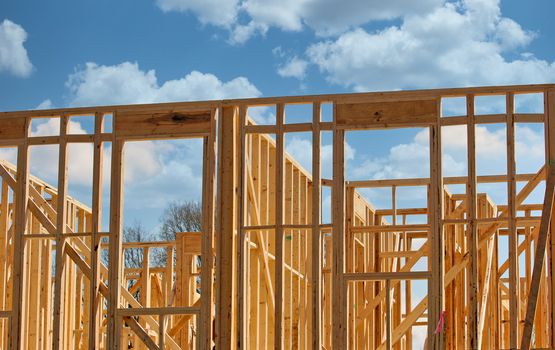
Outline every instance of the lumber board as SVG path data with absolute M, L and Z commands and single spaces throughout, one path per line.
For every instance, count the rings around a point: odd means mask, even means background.
M 219 147 L 218 152 L 219 156 L 218 171 L 218 220 L 216 228 L 217 235 L 216 246 L 216 294 L 216 312 L 219 316 L 216 320 L 216 349 L 231 349 L 235 341 L 235 317 L 234 313 L 235 293 L 236 288 L 233 276 L 236 264 L 236 240 L 235 231 L 238 224 L 233 215 L 237 207 L 236 196 L 237 175 L 236 170 L 237 130 L 237 108 L 229 107 L 219 109 Z
M 169 111 L 129 112 L 120 112 L 115 120 L 114 127 L 114 132 L 118 137 L 133 138 L 151 138 L 158 135 L 167 137 L 170 136 L 191 136 L 205 135 L 209 134 L 212 126 L 212 112 L 209 110 L 189 111 L 171 110 Z
M 471 349 L 478 349 L 480 346 L 478 336 L 478 297 L 479 299 L 478 285 L 478 228 L 475 221 L 477 217 L 477 196 L 476 173 L 476 147 L 474 115 L 475 106 L 474 101 L 475 96 L 471 94 L 466 96 L 467 109 L 467 113 L 469 121 L 467 125 L 467 143 L 468 181 L 466 190 L 467 198 L 468 215 L 470 219 L 467 232 L 470 271 L 469 272 L 469 298 L 468 302 L 469 308 L 468 312 L 469 336 L 469 345 Z
M 313 109 L 312 152 L 312 214 L 311 218 L 312 224 L 311 260 L 312 264 L 311 268 L 312 298 L 312 349 L 322 349 L 322 279 L 321 273 L 322 269 L 322 242 L 320 229 L 321 211 L 321 191 L 320 180 L 321 166 L 320 162 L 321 136 L 320 130 L 321 114 L 321 104 L 317 102 L 313 104 Z
M 283 330 L 284 308 L 283 302 L 284 296 L 284 285 L 285 283 L 283 254 L 284 256 L 284 239 L 283 228 L 284 220 L 283 216 L 285 199 L 284 190 L 285 185 L 284 180 L 285 163 L 284 154 L 284 137 L 283 133 L 284 113 L 284 104 L 278 104 L 276 108 L 276 122 L 277 130 L 276 134 L 275 165 L 275 180 L 275 241 L 276 245 L 275 276 L 275 297 L 274 336 L 274 347 L 276 350 L 284 348 L 284 334 Z
M 149 350 L 160 350 L 159 346 L 155 343 L 145 330 L 134 318 L 126 316 L 123 319 L 139 337 L 144 344 L 146 345 Z
M 432 99 L 427 100 L 384 102 L 354 103 L 338 103 L 336 106 L 337 113 L 336 120 L 336 127 L 343 128 L 382 128 L 408 126 L 426 126 L 435 122 L 438 115 L 438 110 L 436 100 Z
M 518 242 L 516 222 L 516 207 L 515 203 L 516 197 L 516 171 L 515 148 L 515 130 L 514 107 L 514 95 L 509 93 L 506 97 L 506 107 L 507 119 L 506 123 L 507 151 L 507 168 L 508 204 L 507 211 L 509 234 L 509 254 L 510 258 L 509 277 L 510 292 L 509 297 L 510 329 L 510 346 L 514 349 L 518 347 L 519 331 L 519 281 L 518 258 L 517 252 Z
M 343 275 L 345 272 L 345 246 L 344 239 L 345 217 L 345 190 L 344 179 L 345 175 L 344 162 L 344 152 L 345 142 L 343 130 L 335 130 L 333 140 L 333 189 L 332 193 L 333 209 L 333 263 L 332 268 L 333 272 L 332 293 L 333 300 L 332 305 L 333 315 L 332 319 L 333 325 L 333 347 L 339 349 L 347 346 L 346 301 L 345 293 L 346 285 L 344 284 Z M 334 116 L 336 115 L 337 111 L 335 111 Z
M 28 200 L 29 162 L 29 148 L 26 143 L 18 147 L 17 162 L 18 166 L 17 179 L 17 188 L 14 190 L 16 198 L 15 206 L 14 241 L 14 251 L 21 252 L 24 250 L 25 244 L 23 237 L 26 227 L 26 216 Z M 13 283 L 12 310 L 8 332 L 11 335 L 8 340 L 8 345 L 11 350 L 16 350 L 20 348 L 20 345 L 23 340 L 21 327 L 22 319 L 22 311 L 25 306 L 22 296 L 26 288 L 23 277 L 23 270 L 24 254 L 18 254 L 14 259 L 13 279 L 16 283 Z M 29 127 L 30 120 L 26 117 L 26 128 Z
M 22 139 L 26 137 L 27 131 L 27 126 L 28 126 L 26 118 L 14 117 L 7 117 L 3 118 L 0 118 L 0 138 L 6 140 L 18 139 Z
M 555 92 L 550 92 L 546 95 L 548 102 L 545 104 L 548 109 L 548 130 L 547 134 L 550 136 L 547 142 L 548 152 L 545 153 L 548 157 L 548 164 L 545 193 L 542 211 L 542 217 L 537 241 L 535 245 L 536 247 L 533 265 L 533 270 L 530 284 L 529 295 L 527 299 L 523 333 L 520 348 L 524 350 L 528 350 L 531 346 L 532 334 L 537 307 L 538 297 L 540 289 L 542 271 L 544 267 L 544 262 L 549 229 L 553 207 L 555 184 L 555 168 L 553 158 L 553 148 L 555 148 L 553 137 L 555 128 L 555 124 L 553 120 L 555 116 Z

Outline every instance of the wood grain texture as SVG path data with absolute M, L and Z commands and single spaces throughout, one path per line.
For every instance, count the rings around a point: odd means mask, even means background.
M 347 104 L 339 103 L 336 107 L 337 112 L 336 121 L 338 127 L 343 128 L 355 128 L 359 127 L 382 128 L 408 126 L 424 126 L 432 124 L 437 120 L 438 110 L 436 100 L 418 100 L 414 101 L 377 102 L 363 103 L 351 103 Z
M 204 110 L 196 111 L 172 111 L 146 112 L 120 112 L 115 120 L 114 133 L 119 137 L 133 137 L 174 136 L 202 135 L 210 133 L 211 123 L 211 112 Z
M 23 139 L 26 135 L 26 130 L 27 126 L 26 122 L 26 118 L 16 117 L 5 117 L 0 119 L 0 139 Z

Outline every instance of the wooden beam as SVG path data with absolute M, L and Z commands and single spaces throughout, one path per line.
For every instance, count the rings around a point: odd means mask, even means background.
M 33 214 L 33 215 L 50 234 L 56 234 L 56 225 L 43 213 L 39 207 L 33 200 L 29 199 L 28 204 L 29 212 Z
M 64 235 L 67 229 L 66 221 L 67 215 L 67 171 L 68 167 L 67 162 L 67 143 L 65 136 L 68 130 L 69 116 L 62 116 L 60 119 L 60 136 L 61 136 L 59 148 L 58 173 L 58 186 L 56 228 L 56 263 L 54 284 L 53 327 L 53 349 L 62 349 L 67 346 L 63 342 L 63 335 L 64 329 L 63 327 L 64 313 L 69 311 L 62 306 L 62 300 L 64 300 L 64 288 L 63 281 L 65 266 L 65 255 L 64 251 L 65 245 L 65 239 Z
M 238 225 L 235 212 L 237 206 L 236 197 L 237 175 L 236 153 L 237 147 L 237 120 L 238 109 L 234 107 L 219 108 L 218 121 L 219 125 L 218 152 L 219 157 L 218 170 L 218 193 L 217 200 L 218 220 L 216 228 L 217 233 L 216 246 L 216 309 L 217 318 L 216 323 L 216 349 L 229 350 L 235 348 L 235 321 L 234 316 L 235 290 L 234 274 L 236 263 L 236 246 L 235 231 Z
M 445 298 L 444 294 L 445 284 L 444 277 L 445 261 L 444 233 L 443 227 L 444 209 L 443 202 L 444 194 L 442 176 L 442 159 L 440 118 L 441 100 L 438 99 L 435 103 L 437 112 L 435 125 L 429 127 L 430 159 L 430 191 L 428 207 L 429 211 L 428 221 L 431 225 L 431 229 L 428 236 L 431 243 L 429 268 L 433 274 L 428 282 L 429 287 L 428 324 L 428 343 L 434 349 L 441 349 L 442 333 L 437 334 L 436 329 L 445 305 Z
M 15 116 L 9 117 L 9 116 L 4 118 L 0 118 L 0 138 L 9 140 L 12 139 L 20 139 L 24 138 L 27 134 L 27 130 L 28 126 L 26 118 L 16 117 Z
M 285 165 L 284 154 L 284 136 L 283 132 L 284 116 L 284 105 L 279 103 L 276 107 L 276 141 L 275 162 L 276 166 L 275 195 L 275 235 L 276 249 L 275 272 L 275 315 L 274 322 L 275 328 L 274 332 L 275 340 L 275 350 L 282 350 L 284 343 L 284 334 L 283 330 L 284 308 L 283 304 L 284 294 L 284 263 L 283 259 L 284 251 L 283 217 L 284 205 L 284 169 Z
M 470 93 L 481 96 L 504 94 L 510 92 L 525 94 L 540 93 L 553 88 L 555 84 L 530 84 L 528 85 L 486 86 L 478 87 L 448 88 L 399 91 L 385 91 L 358 93 L 327 94 L 292 96 L 231 99 L 226 99 L 205 101 L 179 102 L 144 104 L 88 107 L 78 107 L 44 110 L 39 111 L 35 110 L 0 112 L 2 118 L 11 117 L 32 116 L 43 117 L 58 116 L 62 113 L 74 115 L 82 115 L 93 114 L 97 111 L 108 112 L 126 112 L 150 110 L 156 111 L 163 110 L 169 111 L 213 108 L 215 106 L 233 106 L 243 104 L 254 106 L 259 106 L 280 103 L 300 104 L 315 101 L 323 102 L 336 101 L 344 103 L 356 102 L 387 101 L 401 101 L 440 97 L 460 97 Z
M 123 204 L 123 175 L 124 141 L 119 140 L 115 140 L 112 144 L 111 175 L 110 217 L 109 273 L 109 280 L 108 315 L 108 348 L 116 350 L 120 349 L 122 324 L 118 324 L 121 319 L 118 315 L 118 311 L 121 294 L 122 253 L 121 244 L 122 244 Z M 113 116 L 117 121 L 117 115 Z
M 149 350 L 158 350 L 160 349 L 158 345 L 152 339 L 141 325 L 132 317 L 126 316 L 127 317 L 123 317 L 123 319 L 135 333 L 142 342 L 146 345 Z
M 365 233 L 390 232 L 400 232 L 423 231 L 429 231 L 432 225 L 428 224 L 409 224 L 407 225 L 382 225 L 360 226 L 356 226 L 351 228 L 352 232 L 356 233 L 360 232 Z
M 507 149 L 507 172 L 508 200 L 507 213 L 509 233 L 508 245 L 509 245 L 508 259 L 510 263 L 509 272 L 509 302 L 510 324 L 510 345 L 511 349 L 517 349 L 519 336 L 518 334 L 519 330 L 519 282 L 518 245 L 518 239 L 516 223 L 516 171 L 515 148 L 515 131 L 514 108 L 514 95 L 510 93 L 506 95 L 506 105 L 507 121 L 506 125 Z
M 469 280 L 468 319 L 469 347 L 472 349 L 480 349 L 480 345 L 478 341 L 478 263 L 478 226 L 475 221 L 477 218 L 477 213 L 476 162 L 476 152 L 474 104 L 474 95 L 466 95 L 468 121 L 467 128 L 467 148 L 468 170 L 468 182 L 466 187 L 468 215 L 470 219 L 467 229 L 467 235 L 469 258 Z
M 333 140 L 333 187 L 332 192 L 333 214 L 332 218 L 333 226 L 333 258 L 332 273 L 333 275 L 332 290 L 333 334 L 333 348 L 338 349 L 343 349 L 347 347 L 347 302 L 345 299 L 345 291 L 346 287 L 343 280 L 343 275 L 345 272 L 345 245 L 344 241 L 345 219 L 345 169 L 344 158 L 345 136 L 343 130 L 335 130 Z
M 552 124 L 555 124 L 555 89 L 550 89 L 544 93 L 544 110 L 545 118 L 544 122 L 545 150 L 546 164 L 549 164 L 551 159 L 555 158 L 555 126 Z M 548 256 L 551 263 L 548 268 L 550 283 L 550 302 L 551 310 L 549 319 L 550 327 L 548 330 L 550 334 L 550 345 L 555 348 L 555 225 L 550 225 L 549 243 L 550 247 Z
M 5 164 L 0 163 L 0 175 L 2 178 L 11 189 L 15 191 L 16 189 L 17 184 L 15 179 L 11 173 L 6 169 Z
M 158 339 L 158 348 L 163 350 L 164 348 L 165 350 L 165 339 L 167 318 L 166 315 L 159 315 L 159 320 Z
M 99 234 L 102 230 L 102 198 L 103 178 L 104 144 L 101 140 L 101 135 L 104 131 L 104 114 L 97 112 L 95 115 L 95 125 L 93 157 L 92 207 L 92 214 L 91 212 L 92 221 L 91 228 L 92 232 L 91 239 L 91 270 L 90 283 L 89 334 L 89 349 L 95 349 L 100 347 L 99 343 L 98 330 L 100 327 L 100 317 L 101 313 L 100 306 L 99 286 L 100 282 L 100 261 L 99 257 L 101 252 L 100 243 L 101 238 Z
M 64 253 L 72 259 L 72 260 L 79 268 L 84 274 L 87 278 L 91 278 L 91 268 L 79 255 L 79 254 L 72 245 L 65 242 Z
M 243 228 L 246 220 L 247 204 L 247 192 L 245 189 L 247 172 L 246 163 L 246 136 L 244 128 L 246 124 L 246 108 L 242 106 L 239 108 L 238 125 L 238 164 L 237 168 L 238 174 L 237 194 L 239 207 L 236 213 L 238 222 L 238 228 L 237 232 L 238 240 L 238 263 L 237 267 L 238 285 L 238 317 L 237 324 L 239 337 L 238 342 L 241 347 L 247 347 L 249 337 L 248 316 L 249 300 L 248 296 L 249 292 L 248 283 L 248 270 L 250 266 L 247 262 L 250 252 L 247 246 L 247 238 Z
M 386 101 L 376 102 L 345 103 L 337 103 L 336 108 L 337 113 L 336 120 L 336 128 L 381 128 L 411 126 L 426 126 L 435 123 L 438 115 L 437 104 L 435 99 L 387 102 Z
M 428 271 L 394 271 L 392 272 L 363 272 L 345 273 L 343 277 L 345 281 L 372 281 L 391 280 L 395 281 L 406 280 L 427 280 L 432 278 L 432 274 Z M 395 288 L 395 284 L 390 287 Z
M 408 187 L 419 186 L 426 186 L 430 184 L 430 178 L 408 178 L 406 179 L 387 179 L 365 180 L 352 180 L 346 182 L 346 186 L 358 188 L 373 188 L 397 186 L 404 186 Z M 476 177 L 476 183 L 503 183 L 508 181 L 508 175 L 482 175 Z M 442 178 L 444 185 L 468 184 L 468 176 L 447 176 Z M 524 174 L 516 174 L 516 181 L 529 181 L 536 176 L 536 173 L 528 173 Z
M 321 191 L 320 178 L 321 166 L 320 162 L 321 138 L 320 128 L 321 116 L 321 104 L 317 102 L 313 104 L 312 143 L 312 211 L 311 215 L 312 229 L 312 246 L 310 250 L 312 262 L 311 270 L 312 298 L 312 350 L 322 350 L 322 279 L 322 242 L 320 229 L 321 211 Z
M 488 242 L 488 245 L 486 253 L 485 276 L 483 280 L 483 284 L 482 288 L 481 295 L 480 309 L 478 319 L 478 343 L 483 345 L 483 334 L 484 326 L 486 323 L 486 312 L 488 305 L 488 299 L 490 296 L 489 292 L 491 275 L 494 268 L 492 265 L 494 253 L 494 243 L 495 236 L 492 236 Z
M 388 278 L 385 282 L 386 298 L 385 304 L 386 322 L 386 350 L 392 350 L 392 309 L 391 292 L 392 294 L 391 286 L 391 282 Z
M 13 293 L 11 310 L 12 310 L 8 331 L 9 337 L 9 348 L 12 350 L 19 350 L 23 341 L 22 336 L 22 317 L 25 306 L 23 298 L 27 286 L 23 277 L 23 266 L 25 254 L 25 246 L 24 235 L 26 230 L 29 180 L 29 147 L 26 142 L 17 147 L 17 162 L 18 166 L 17 179 L 17 186 L 14 190 L 15 198 L 14 247 L 13 251 L 19 253 L 14 256 L 13 279 Z M 29 129 L 30 123 L 30 119 L 25 117 L 25 133 Z
M 166 137 L 170 136 L 177 137 L 179 136 L 206 135 L 210 134 L 212 122 L 211 119 L 212 113 L 210 110 L 202 109 L 200 110 L 177 110 L 169 111 L 165 110 L 155 111 L 146 111 L 120 112 L 114 122 L 114 132 L 118 137 L 135 138 L 141 139 L 145 138 L 152 139 L 155 135 Z
M 202 201 L 202 238 L 201 247 L 202 251 L 201 290 L 201 310 L 199 324 L 199 339 L 201 350 L 209 350 L 213 348 L 213 334 L 212 327 L 214 315 L 213 300 L 213 282 L 214 276 L 213 265 L 214 259 L 213 255 L 214 237 L 214 204 L 216 148 L 216 111 L 214 108 L 210 114 L 210 131 L 209 136 L 205 137 L 203 151 L 204 159 L 203 168 L 204 172 L 203 176 Z M 163 321 L 160 326 L 163 327 Z

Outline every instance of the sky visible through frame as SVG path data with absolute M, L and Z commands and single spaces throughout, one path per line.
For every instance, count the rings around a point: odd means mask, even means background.
M 555 83 L 554 23 L 551 18 L 555 5 L 549 0 L 525 1 L 468 0 L 464 1 L 356 0 L 213 0 L 73 1 L 4 1 L 0 3 L 0 111 L 60 107 L 268 96 L 484 85 Z M 152 233 L 157 230 L 164 207 L 172 200 L 198 200 L 200 196 L 202 155 L 200 142 L 190 141 L 133 143 L 126 148 L 125 224 L 140 220 Z M 396 130 L 348 133 L 346 140 L 347 179 L 395 178 L 428 176 L 428 140 L 426 131 L 421 129 Z M 478 174 L 501 174 L 506 172 L 505 129 L 501 124 L 477 127 Z M 533 125 L 517 125 L 517 172 L 536 172 L 543 162 L 543 130 Z M 73 144 L 70 148 L 69 192 L 85 203 L 90 203 L 92 146 Z M 443 130 L 443 169 L 445 175 L 466 175 L 465 130 L 452 126 Z M 31 152 L 31 171 L 55 186 L 57 151 L 56 147 L 35 147 Z M 309 134 L 286 136 L 286 149 L 309 170 L 311 162 Z M 423 205 L 423 189 L 400 189 L 398 207 Z M 323 176 L 331 177 L 331 137 L 324 134 L 322 153 Z M 377 207 L 390 207 L 390 193 L 378 190 L 364 192 Z M 57 124 L 52 119 L 34 122 L 33 131 L 39 136 L 56 132 Z M 484 113 L 503 112 L 503 101 L 477 100 L 477 109 Z M 505 186 L 483 185 L 478 190 L 487 191 L 498 204 L 506 201 Z M 538 111 L 538 98 L 531 96 L 516 100 L 517 111 Z M 86 118 L 77 118 L 70 124 L 75 133 L 90 133 L 92 125 Z M 448 101 L 445 113 L 458 114 L 462 101 Z M 0 149 L 0 158 L 15 161 L 15 150 Z M 309 116 L 311 110 L 299 108 L 290 115 Z M 271 118 L 271 113 L 264 111 L 256 115 L 260 122 Z M 534 201 L 541 201 L 543 187 L 532 194 Z
M 203 1 L 181 0 L 155 0 L 138 2 L 28 2 L 3 2 L 0 6 L 0 109 L 5 110 L 267 96 L 483 85 L 555 82 L 555 53 L 550 39 L 555 26 L 547 15 L 555 6 L 549 1 L 518 2 L 514 1 L 474 0 L 455 2 L 428 0 L 415 4 L 411 1 L 317 1 L 219 0 Z M 126 190 L 126 224 L 138 218 L 152 231 L 156 231 L 161 212 L 169 200 L 200 199 L 201 168 L 200 141 L 136 142 L 127 147 Z M 396 130 L 348 133 L 347 138 L 347 179 L 416 177 L 428 175 L 428 143 L 426 131 L 421 129 Z M 506 170 L 504 126 L 478 126 L 478 174 L 502 173 Z M 543 160 L 543 131 L 534 125 L 518 125 L 517 130 L 517 171 L 536 172 Z M 70 149 L 70 192 L 85 203 L 90 203 L 91 161 L 92 147 L 74 144 Z M 466 147 L 461 127 L 444 128 L 444 175 L 466 175 Z M 31 156 L 32 171 L 54 185 L 56 180 L 56 147 L 36 147 Z M 286 137 L 287 149 L 310 171 L 310 134 L 293 134 Z M 504 100 L 486 99 L 476 101 L 477 110 L 486 113 L 503 112 Z M 322 153 L 323 175 L 331 177 L 331 138 L 324 135 Z M 38 136 L 56 133 L 56 120 L 34 122 L 33 130 Z M 519 111 L 540 111 L 539 98 L 517 98 L 516 104 Z M 390 207 L 390 194 L 382 191 L 365 192 L 377 207 Z M 76 133 L 92 132 L 92 122 L 86 118 L 74 118 L 71 123 Z M 464 114 L 464 101 L 445 102 L 445 114 Z M 310 107 L 286 109 L 287 116 L 309 119 Z M 412 189 L 406 194 L 407 205 L 421 202 L 423 189 Z M 506 201 L 506 189 L 483 186 L 499 202 Z M 272 111 L 266 110 L 255 114 L 260 122 L 271 120 Z M 3 158 L 15 161 L 14 150 L 2 150 Z M 167 188 L 168 195 L 157 196 L 155 188 Z
M 555 6 L 549 1 L 528 2 L 483 0 L 448 2 L 439 0 L 411 1 L 315 0 L 289 1 L 249 0 L 154 0 L 111 2 L 107 1 L 9 2 L 0 3 L 0 110 L 9 110 L 128 103 L 136 103 L 265 96 L 503 84 L 555 82 L 555 55 L 551 38 L 555 28 L 548 15 Z M 149 142 L 128 146 L 127 189 L 134 208 L 131 216 L 141 217 L 150 230 L 155 230 L 165 199 L 140 200 L 154 194 L 154 187 L 172 182 L 183 189 L 178 198 L 199 198 L 200 171 L 199 142 Z M 347 177 L 352 179 L 426 176 L 427 169 L 419 165 L 427 160 L 427 136 L 424 130 L 404 129 L 395 131 L 350 133 L 347 137 Z M 478 127 L 478 149 L 484 148 L 478 159 L 478 173 L 504 172 L 504 128 L 500 126 Z M 542 130 L 530 125 L 522 125 L 517 130 L 518 171 L 535 172 L 542 160 Z M 444 171 L 446 175 L 463 175 L 466 171 L 465 144 L 460 129 L 444 130 Z M 76 146 L 69 156 L 82 161 L 70 173 L 70 188 L 86 202 L 91 168 L 87 163 L 88 146 Z M 310 171 L 310 135 L 298 134 L 287 137 L 287 149 Z M 32 167 L 50 182 L 56 182 L 56 169 L 51 157 L 57 150 L 37 149 L 37 162 Z M 502 111 L 503 101 L 477 101 L 477 108 L 487 112 Z M 37 134 L 47 135 L 57 128 L 54 121 L 35 126 Z M 76 132 L 90 132 L 92 124 L 84 118 L 74 120 Z M 324 138 L 323 164 L 331 158 L 331 138 Z M 517 106 L 537 111 L 537 99 L 517 101 Z M 309 107 L 286 111 L 287 115 L 311 116 Z M 373 192 L 373 204 L 387 206 L 385 197 Z M 462 112 L 460 100 L 446 105 L 452 113 Z M 502 201 L 507 194 L 496 190 L 494 196 Z M 4 150 L 8 159 L 14 156 L 14 151 Z M 261 120 L 271 113 L 259 113 Z M 149 195 L 133 194 L 137 190 Z
M 412 1 L 336 0 L 230 0 L 70 1 L 3 1 L 0 5 L 0 111 L 59 107 L 268 96 L 484 85 L 555 83 L 555 24 L 551 18 L 555 5 L 550 0 L 520 1 L 471 0 L 457 2 L 437 0 Z M 200 200 L 202 155 L 200 141 L 138 142 L 127 147 L 125 190 L 125 224 L 140 220 L 152 233 L 157 230 L 163 209 L 172 200 Z M 348 133 L 347 138 L 347 179 L 420 177 L 428 174 L 428 140 L 426 131 L 421 129 L 396 130 Z M 478 174 L 503 174 L 506 170 L 504 125 L 491 125 L 477 128 Z M 517 171 L 536 172 L 543 162 L 543 130 L 534 125 L 517 125 Z M 90 204 L 92 146 L 70 146 L 70 194 Z M 464 130 L 453 127 L 444 129 L 444 175 L 466 175 L 466 150 Z M 56 185 L 56 149 L 44 147 L 31 150 L 31 172 Z M 287 150 L 310 171 L 310 135 L 300 134 L 286 136 Z M 422 205 L 423 189 L 403 189 L 402 202 L 397 207 Z M 331 176 L 331 137 L 324 135 L 322 154 L 323 175 Z M 364 192 L 377 207 L 390 207 L 390 193 L 375 190 Z M 506 190 L 504 186 L 482 185 L 479 190 L 487 191 L 497 203 L 506 202 Z M 57 130 L 57 122 L 44 120 L 32 126 L 37 135 L 46 135 Z M 503 101 L 477 101 L 477 107 L 485 113 L 502 111 Z M 520 111 L 538 111 L 538 99 L 530 97 L 515 101 Z M 71 120 L 75 133 L 89 133 L 93 125 L 86 118 Z M 15 150 L 1 149 L 0 158 L 15 161 Z M 457 113 L 461 101 L 449 101 L 445 113 Z M 289 114 L 310 116 L 310 110 L 301 108 Z M 272 119 L 268 110 L 258 114 L 259 120 Z M 543 187 L 531 196 L 540 202 Z M 156 191 L 164 188 L 162 196 Z

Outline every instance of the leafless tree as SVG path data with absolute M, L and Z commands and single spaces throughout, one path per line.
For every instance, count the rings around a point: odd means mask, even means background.
M 193 201 L 188 202 L 173 202 L 169 204 L 161 218 L 162 223 L 160 235 L 160 239 L 169 241 L 175 240 L 177 232 L 197 232 L 201 231 L 202 225 L 202 209 L 200 203 Z
M 160 219 L 161 221 L 161 226 L 158 239 L 165 241 L 175 241 L 177 232 L 197 232 L 201 231 L 202 225 L 202 208 L 199 202 L 192 201 L 186 202 L 172 202 L 168 205 Z M 167 253 L 165 249 L 161 250 L 154 250 L 153 253 L 152 259 L 157 266 L 165 266 L 166 264 Z
M 197 202 L 173 202 L 168 205 L 161 217 L 161 226 L 160 230 L 157 234 L 151 235 L 142 224 L 139 220 L 123 229 L 123 242 L 141 242 L 157 240 L 166 241 L 175 241 L 177 232 L 196 232 L 201 231 L 202 225 L 202 206 Z M 138 268 L 142 267 L 143 261 L 143 250 L 139 248 L 131 248 L 125 250 L 124 257 L 124 263 L 126 268 Z M 150 256 L 151 266 L 166 266 L 167 254 L 166 248 L 150 248 Z M 104 263 L 108 264 L 108 255 L 106 251 L 102 258 Z M 200 258 L 197 261 L 200 267 Z M 174 253 L 174 259 L 176 258 Z
M 140 222 L 136 221 L 134 224 L 125 227 L 123 231 L 123 242 L 141 242 L 148 241 L 151 236 Z M 129 268 L 138 268 L 142 266 L 143 260 L 143 250 L 139 248 L 133 248 L 129 249 L 126 249 L 124 254 L 125 266 Z

